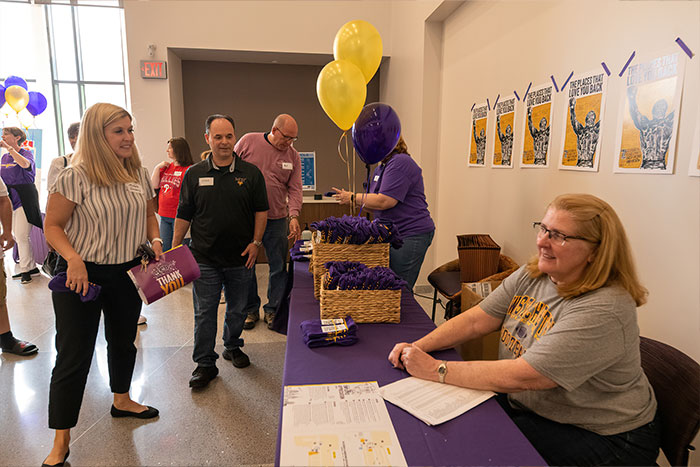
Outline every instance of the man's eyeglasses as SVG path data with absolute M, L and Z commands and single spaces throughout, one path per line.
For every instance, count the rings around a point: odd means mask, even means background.
M 547 235 L 550 240 L 563 246 L 567 240 L 572 239 L 577 239 L 586 241 L 590 241 L 582 237 L 576 236 L 566 235 L 562 233 L 555 230 L 551 230 L 547 228 L 540 222 L 533 222 L 533 227 L 537 232 L 537 236 L 542 236 Z
M 293 137 L 285 135 L 279 128 L 275 127 L 275 128 L 283 138 L 287 141 L 295 142 L 298 140 L 298 136 Z

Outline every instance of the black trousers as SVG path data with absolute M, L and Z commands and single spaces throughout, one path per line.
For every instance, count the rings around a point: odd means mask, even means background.
M 57 359 L 51 377 L 49 400 L 49 427 L 53 429 L 68 429 L 74 427 L 77 423 L 87 378 L 94 352 L 101 314 L 104 313 L 104 322 L 110 383 L 113 394 L 129 392 L 136 356 L 135 338 L 142 303 L 134 285 L 126 273 L 128 269 L 139 263 L 139 259 L 116 265 L 100 265 L 85 262 L 90 281 L 103 287 L 96 301 L 82 302 L 77 294 L 72 292 L 52 293 L 55 315 Z M 62 258 L 56 272 L 65 271 L 66 263 Z

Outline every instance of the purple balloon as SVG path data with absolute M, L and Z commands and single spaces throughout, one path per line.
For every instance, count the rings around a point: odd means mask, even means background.
M 353 144 L 361 160 L 367 164 L 373 164 L 381 161 L 393 150 L 399 140 L 401 132 L 401 125 L 398 116 L 391 106 L 381 103 L 372 103 L 365 106 L 352 127 L 352 136 Z
M 2 107 L 6 101 L 5 96 L 5 87 L 2 85 L 0 85 L 0 107 Z
M 39 92 L 30 91 L 29 94 L 29 102 L 26 108 L 34 117 L 42 113 L 46 109 L 47 105 L 47 99 Z
M 10 76 L 5 79 L 4 83 L 4 87 L 7 88 L 13 85 L 18 85 L 26 90 L 28 89 L 27 84 L 25 80 L 18 76 Z

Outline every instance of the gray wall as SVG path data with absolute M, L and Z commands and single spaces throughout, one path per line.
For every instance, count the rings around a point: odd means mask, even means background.
M 182 69 L 185 121 L 185 135 L 196 158 L 201 151 L 208 149 L 203 136 L 205 118 L 212 113 L 223 113 L 231 115 L 236 123 L 235 133 L 238 138 L 249 132 L 269 131 L 275 116 L 281 113 L 288 113 L 295 117 L 299 125 L 299 139 L 294 146 L 300 152 L 316 151 L 317 193 L 329 192 L 332 186 L 347 188 L 347 168 L 338 155 L 338 141 L 342 132 L 328 117 L 320 106 L 316 93 L 316 80 L 323 66 L 240 63 L 236 62 L 193 61 L 182 60 Z M 379 101 L 378 72 L 367 88 L 367 103 Z M 356 170 L 357 191 L 362 191 L 361 184 L 366 177 L 365 165 L 358 158 Z M 348 130 L 349 147 L 352 152 L 351 134 Z M 308 196 L 314 192 L 305 192 Z

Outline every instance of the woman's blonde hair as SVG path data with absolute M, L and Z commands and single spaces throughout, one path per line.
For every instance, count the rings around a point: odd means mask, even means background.
M 608 203 L 590 194 L 566 194 L 558 196 L 547 208 L 569 212 L 577 226 L 577 232 L 571 234 L 579 236 L 596 245 L 593 260 L 586 268 L 581 278 L 571 283 L 558 286 L 559 294 L 565 298 L 572 298 L 607 285 L 617 285 L 628 291 L 638 306 L 645 304 L 648 292 L 638 280 L 630 245 L 621 222 L 614 210 Z M 538 277 L 545 274 L 538 269 L 538 258 L 536 254 L 528 263 L 526 267 L 532 277 Z
M 132 153 L 130 157 L 125 159 L 119 158 L 110 147 L 105 136 L 105 128 L 110 124 L 124 117 L 128 117 L 133 120 L 131 116 L 124 108 L 108 103 L 97 103 L 87 109 L 82 119 L 78 138 L 77 149 L 70 164 L 84 170 L 89 180 L 96 185 L 107 186 L 118 183 L 124 183 L 137 182 L 142 165 L 136 145 L 132 145 Z

